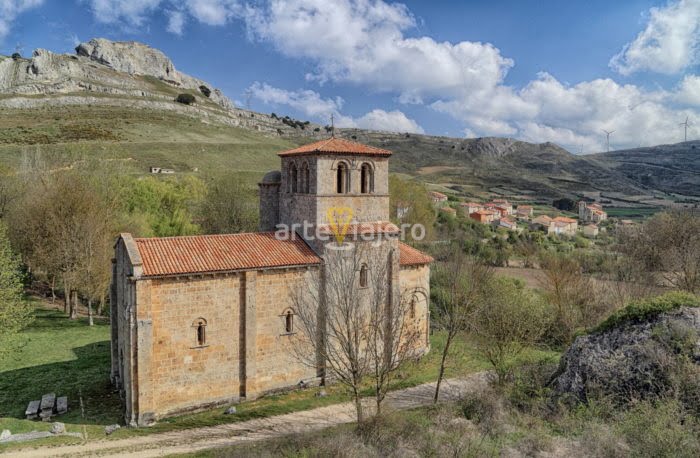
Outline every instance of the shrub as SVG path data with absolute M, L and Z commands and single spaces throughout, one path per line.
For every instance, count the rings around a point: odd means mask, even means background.
M 199 88 L 200 92 L 206 97 L 209 98 L 211 94 L 211 90 L 206 86 L 204 85 L 199 86 Z
M 625 307 L 615 312 L 599 325 L 592 330 L 592 332 L 603 332 L 625 323 L 632 323 L 644 321 L 659 314 L 671 311 L 676 310 L 683 306 L 694 307 L 700 307 L 700 298 L 693 294 L 682 292 L 672 292 L 654 298 L 636 301 L 631 302 Z
M 679 403 L 672 401 L 656 402 L 658 403 L 646 402 L 640 403 L 625 414 L 618 428 L 619 431 L 631 449 L 631 456 L 650 457 L 695 457 L 700 456 L 700 445 L 697 420 L 685 414 Z
M 16 52 L 12 54 L 11 57 L 14 60 L 18 60 L 22 58 L 21 54 L 17 52 Z
M 195 103 L 196 99 L 194 95 L 187 93 L 182 93 L 177 96 L 176 101 L 176 102 L 188 105 Z

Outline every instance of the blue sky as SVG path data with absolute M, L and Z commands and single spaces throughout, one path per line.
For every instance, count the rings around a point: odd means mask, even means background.
M 76 42 L 96 37 L 141 41 L 164 51 L 181 71 L 197 76 L 222 89 L 232 99 L 244 105 L 249 95 L 252 110 L 281 113 L 325 123 L 332 112 L 340 125 L 456 136 L 507 136 L 535 142 L 553 141 L 575 152 L 594 152 L 605 148 L 602 129 L 615 130 L 610 142 L 615 148 L 682 141 L 682 131 L 678 124 L 687 118 L 700 120 L 700 79 L 697 75 L 700 38 L 700 0 L 650 1 L 459 1 L 303 0 L 242 1 L 238 0 L 65 0 L 0 0 L 0 53 L 9 54 L 19 49 L 26 55 L 39 46 L 56 52 L 72 52 Z M 691 138 L 700 132 L 694 125 L 688 130 Z

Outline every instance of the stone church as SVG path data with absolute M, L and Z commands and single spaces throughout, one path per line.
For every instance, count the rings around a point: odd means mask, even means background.
M 401 242 L 399 228 L 390 222 L 388 180 L 390 151 L 334 137 L 280 153 L 281 171 L 268 172 L 260 183 L 260 232 L 156 238 L 135 238 L 124 232 L 116 241 L 111 290 L 111 380 L 119 389 L 125 404 L 125 420 L 129 425 L 147 425 L 166 416 L 255 398 L 264 394 L 305 385 L 318 379 L 320 369 L 301 364 L 290 352 L 290 340 L 295 332 L 293 292 L 317 276 L 324 275 L 325 262 L 331 254 L 328 241 L 316 236 L 333 232 L 338 222 L 331 220 L 336 209 L 345 209 L 353 217 L 342 229 L 348 243 L 362 243 L 385 258 L 390 269 L 385 281 L 390 301 L 408 292 L 412 297 L 410 317 L 420 331 L 420 351 L 429 350 L 429 256 Z M 358 275 L 358 288 L 373 277 L 363 266 Z M 291 227 L 297 237 L 279 237 L 280 227 Z

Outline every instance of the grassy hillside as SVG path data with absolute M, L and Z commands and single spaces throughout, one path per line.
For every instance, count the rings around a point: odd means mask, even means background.
M 265 171 L 279 167 L 277 152 L 299 144 L 292 140 L 262 135 L 250 130 L 216 124 L 207 124 L 192 118 L 167 111 L 139 110 L 109 106 L 68 106 L 57 108 L 46 108 L 38 110 L 3 110 L 0 119 L 0 162 L 6 171 L 19 170 L 27 156 L 38 156 L 53 169 L 71 167 L 76 161 L 94 158 L 104 161 L 118 161 L 126 173 L 146 174 L 150 166 L 173 168 L 178 173 L 194 173 L 195 169 L 202 173 L 225 170 L 243 171 L 251 179 L 258 179 Z

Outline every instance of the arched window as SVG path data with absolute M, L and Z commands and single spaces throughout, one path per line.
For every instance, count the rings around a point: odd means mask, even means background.
M 374 191 L 374 180 L 372 167 L 366 163 L 361 165 L 361 193 L 365 194 L 370 193 Z
M 367 266 L 363 264 L 360 269 L 360 274 L 359 283 L 360 287 L 367 287 L 368 285 L 368 268 Z
M 285 332 L 289 334 L 294 332 L 294 322 L 293 324 L 294 315 L 292 311 L 288 310 L 285 315 Z
M 338 164 L 336 181 L 337 193 L 343 194 L 348 192 L 348 166 L 342 162 Z
M 195 330 L 195 338 L 196 346 L 206 346 L 206 329 L 207 323 L 205 319 L 199 318 L 193 323 L 193 327 Z
M 296 164 L 292 164 L 290 168 L 290 172 L 289 176 L 290 182 L 290 192 L 295 193 L 298 191 L 298 173 L 297 169 Z
M 300 176 L 301 176 L 301 180 L 300 193 L 310 193 L 309 178 L 309 166 L 307 162 L 304 162 L 301 167 Z

